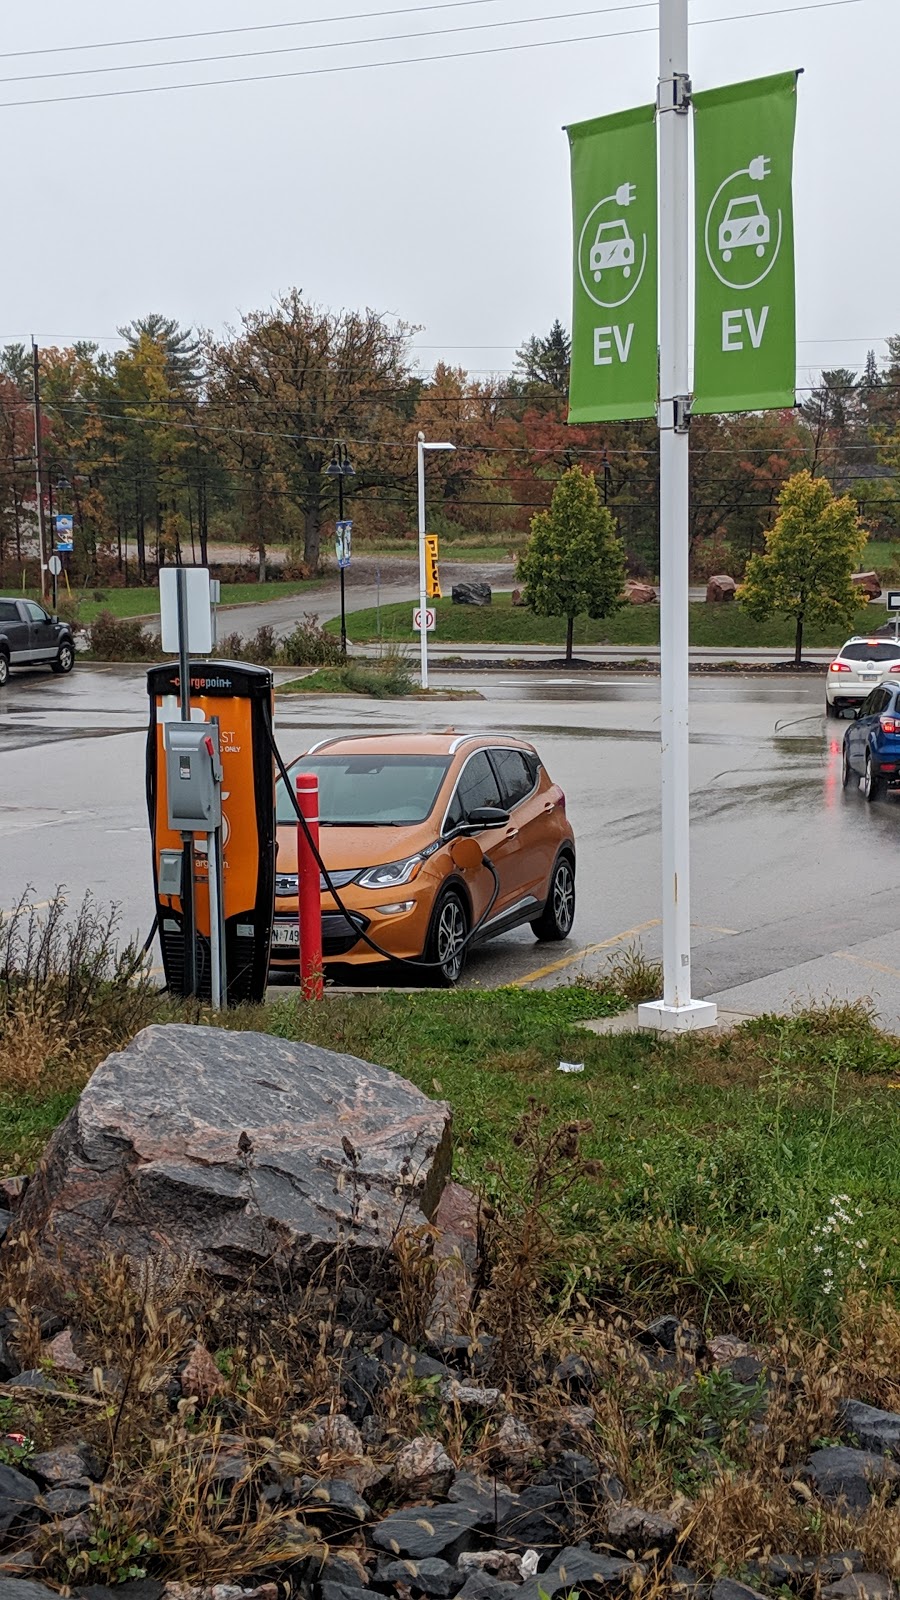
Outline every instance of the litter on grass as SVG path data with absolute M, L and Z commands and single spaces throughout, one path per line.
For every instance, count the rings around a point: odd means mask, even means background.
M 560 1060 L 558 1067 L 558 1071 L 564 1073 L 580 1073 L 584 1071 L 584 1063 L 569 1062 Z

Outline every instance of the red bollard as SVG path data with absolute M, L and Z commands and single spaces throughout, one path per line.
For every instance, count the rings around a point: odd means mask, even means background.
M 298 820 L 297 830 L 299 950 L 301 990 L 305 999 L 321 999 L 323 995 L 323 971 L 322 948 L 320 870 L 303 826 Z M 315 848 L 319 848 L 319 804 L 317 775 L 310 773 L 299 773 L 296 778 L 296 790 L 298 805 L 307 823 Z

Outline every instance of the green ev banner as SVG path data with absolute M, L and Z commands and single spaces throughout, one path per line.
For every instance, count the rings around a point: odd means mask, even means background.
M 694 412 L 704 414 L 751 411 L 795 405 L 796 333 L 792 191 L 792 161 L 797 99 L 797 73 L 790 73 L 694 94 L 695 194 L 696 239 Z
M 572 423 L 648 418 L 656 415 L 658 378 L 657 351 L 657 169 L 655 107 L 649 106 L 569 126 L 572 182 L 574 258 L 573 323 L 568 421 Z

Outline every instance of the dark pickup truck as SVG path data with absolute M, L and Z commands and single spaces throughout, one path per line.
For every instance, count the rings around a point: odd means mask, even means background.
M 41 605 L 33 601 L 0 596 L 0 689 L 6 684 L 11 668 L 47 665 L 56 673 L 69 673 L 75 664 L 75 648 L 71 628 L 50 615 Z

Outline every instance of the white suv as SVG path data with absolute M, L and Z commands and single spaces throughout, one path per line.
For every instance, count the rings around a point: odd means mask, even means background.
M 839 716 L 844 705 L 859 705 L 878 684 L 900 674 L 900 642 L 876 637 L 852 637 L 841 649 L 829 666 L 826 676 L 826 715 Z

